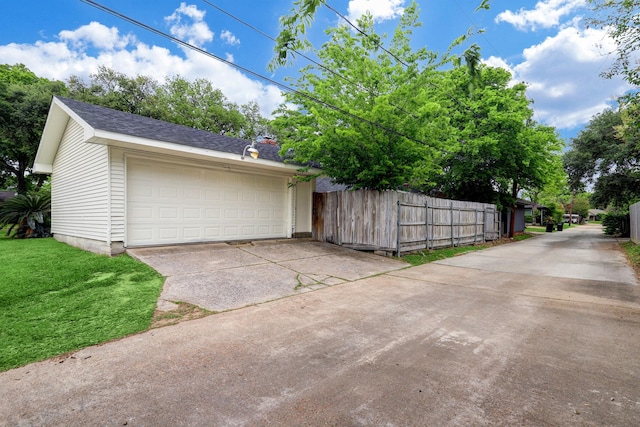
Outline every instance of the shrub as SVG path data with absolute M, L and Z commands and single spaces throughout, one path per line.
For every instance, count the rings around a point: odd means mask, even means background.
M 629 215 L 624 213 L 610 213 L 605 215 L 601 225 L 603 225 L 605 234 L 610 235 L 629 236 Z
M 525 217 L 525 223 L 533 223 L 533 216 L 529 214 L 526 214 Z
M 29 238 L 48 237 L 51 235 L 50 230 L 50 222 L 51 202 L 50 195 L 45 193 L 34 193 L 36 194 L 19 195 L 7 200 L 0 208 L 0 228 L 8 226 L 7 236 L 16 228 L 15 233 L 13 237 L 20 238 Z

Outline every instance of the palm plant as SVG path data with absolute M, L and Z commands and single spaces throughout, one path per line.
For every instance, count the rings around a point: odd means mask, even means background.
M 51 199 L 49 194 L 45 194 L 35 193 L 36 194 L 19 195 L 5 201 L 0 208 L 0 228 L 10 226 L 6 235 L 10 235 L 14 228 L 17 228 L 14 237 L 19 238 L 28 238 L 47 237 L 51 236 L 50 229 Z

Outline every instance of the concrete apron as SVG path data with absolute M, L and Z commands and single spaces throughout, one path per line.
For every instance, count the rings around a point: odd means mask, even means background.
M 260 241 L 239 244 L 219 243 L 139 248 L 126 250 L 131 256 L 149 265 L 167 278 L 157 305 L 159 310 L 169 311 L 177 307 L 174 302 L 186 302 L 214 311 L 222 311 L 273 300 L 405 268 L 410 265 L 398 260 L 356 251 L 325 243 L 303 239 Z

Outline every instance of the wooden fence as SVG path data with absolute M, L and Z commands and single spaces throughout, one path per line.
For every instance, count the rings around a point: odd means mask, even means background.
M 323 193 L 314 193 L 313 208 L 313 239 L 362 250 L 381 250 L 395 253 L 399 256 L 402 252 L 479 243 L 500 238 L 500 214 L 492 204 L 458 201 L 435 198 L 413 193 L 390 191 L 359 190 Z
M 634 243 L 639 244 L 640 242 L 640 202 L 630 205 L 630 238 Z

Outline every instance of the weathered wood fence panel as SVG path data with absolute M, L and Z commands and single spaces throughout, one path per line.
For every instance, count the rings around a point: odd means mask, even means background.
M 630 239 L 636 244 L 640 243 L 640 202 L 630 205 Z
M 360 190 L 314 194 L 313 231 L 313 239 L 364 250 L 382 250 L 400 253 L 412 250 L 479 243 L 500 238 L 500 217 L 496 210 L 495 205 L 471 202 L 455 201 L 430 197 L 420 194 L 391 191 Z

